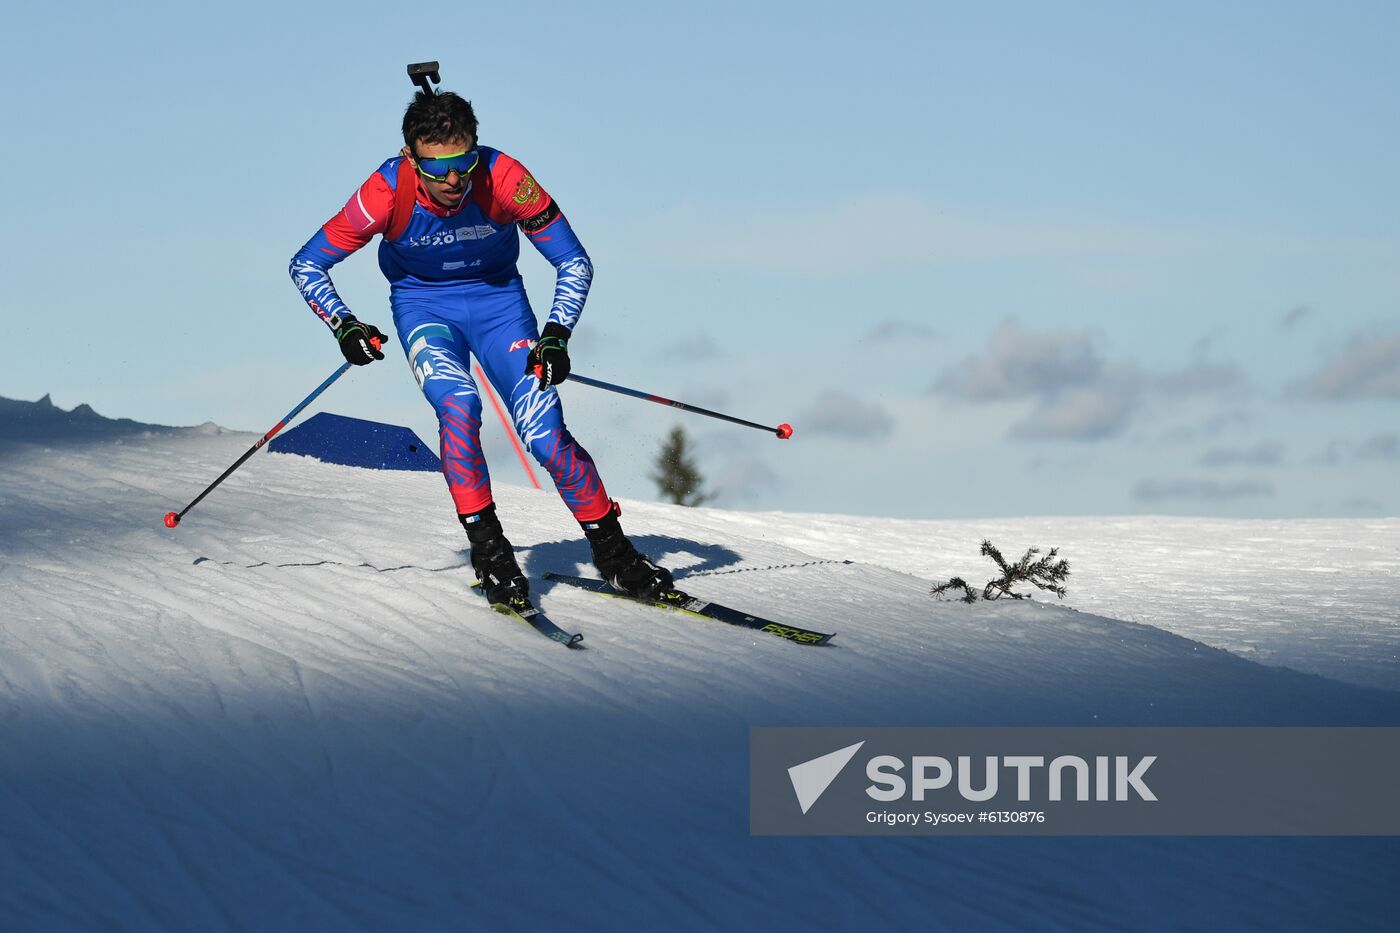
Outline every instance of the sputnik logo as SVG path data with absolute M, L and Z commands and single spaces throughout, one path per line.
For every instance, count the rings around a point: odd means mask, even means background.
M 788 773 L 803 814 L 805 815 L 835 780 L 865 742 L 861 742 L 849 746 L 789 768 Z

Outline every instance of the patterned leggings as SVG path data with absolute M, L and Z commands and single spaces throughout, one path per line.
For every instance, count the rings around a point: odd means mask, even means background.
M 394 325 L 418 384 L 439 417 L 442 469 L 458 513 L 477 513 L 492 502 L 489 476 L 480 441 L 483 402 L 469 366 L 469 355 L 474 355 L 499 395 L 507 402 L 517 434 L 552 479 L 564 502 L 578 521 L 595 521 L 609 511 L 609 500 L 592 458 L 566 429 L 559 395 L 553 386 L 539 392 L 537 379 L 523 372 L 529 349 L 538 338 L 537 324 L 520 277 L 500 282 L 437 283 L 416 285 L 394 284 L 391 295 Z

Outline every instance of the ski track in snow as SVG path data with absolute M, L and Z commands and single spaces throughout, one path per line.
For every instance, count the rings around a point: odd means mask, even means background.
M 0 453 L 0 908 L 7 929 L 418 929 L 1051 928 L 1387 928 L 1400 849 L 1396 839 L 779 839 L 747 836 L 747 728 L 753 725 L 1399 724 L 1400 520 L 1274 522 L 1117 518 L 920 522 L 692 509 L 628 501 L 623 522 L 643 550 L 669 563 L 693 593 L 839 635 L 831 648 L 816 650 L 539 581 L 542 571 L 593 573 L 577 528 L 555 495 L 497 484 L 503 519 L 543 607 L 565 628 L 584 631 L 586 651 L 568 651 L 489 609 L 469 588 L 466 544 L 438 475 L 355 470 L 284 455 L 257 455 L 171 532 L 159 516 L 186 501 L 246 449 L 253 437 L 203 433 L 56 446 L 10 445 Z M 1029 546 L 1059 546 L 1072 565 L 1069 600 L 967 605 L 930 599 L 929 586 L 958 574 L 977 585 L 991 574 L 976 548 L 988 536 L 1012 559 Z
M 709 511 L 715 530 L 767 536 L 819 558 L 839 558 L 896 568 L 936 584 L 960 575 L 976 588 L 995 575 L 993 563 L 979 554 L 980 542 L 987 537 L 1012 561 L 1029 547 L 1058 548 L 1071 565 L 1068 598 L 1060 604 L 1114 618 L 1157 626 L 1258 661 L 1394 690 L 1400 688 L 1400 519 L 1237 520 L 1164 517 L 1098 518 L 1035 518 L 944 521 L 876 520 L 845 516 Z M 1038 594 L 1043 601 L 1056 602 L 1052 594 Z

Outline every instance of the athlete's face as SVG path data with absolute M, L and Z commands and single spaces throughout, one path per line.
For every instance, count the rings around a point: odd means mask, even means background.
M 417 174 L 418 181 L 436 202 L 446 207 L 456 207 L 461 201 L 467 190 L 467 179 L 454 170 L 447 175 L 445 182 L 426 177 L 421 173 Z M 416 141 L 412 151 L 406 146 L 402 151 L 403 155 L 413 161 L 416 166 L 418 157 L 427 158 L 440 157 L 471 150 L 477 144 L 473 135 L 443 143 L 426 142 L 420 139 Z

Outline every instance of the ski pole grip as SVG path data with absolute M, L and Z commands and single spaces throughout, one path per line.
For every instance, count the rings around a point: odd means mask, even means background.
M 380 350 L 382 341 L 379 337 L 373 337 L 369 340 L 371 344 L 375 350 Z

